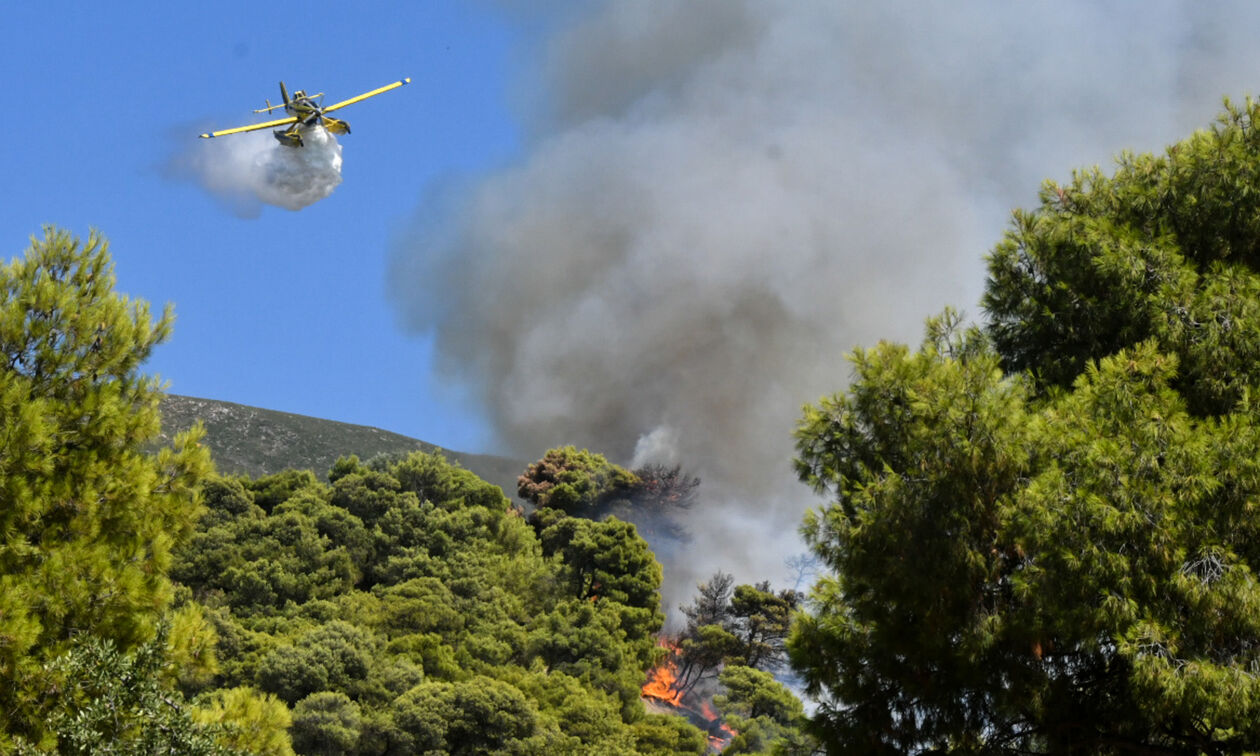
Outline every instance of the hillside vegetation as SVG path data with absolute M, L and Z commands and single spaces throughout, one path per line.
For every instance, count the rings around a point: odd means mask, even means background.
M 170 575 L 203 605 L 218 638 L 218 673 L 185 686 L 185 693 L 250 687 L 277 697 L 291 708 L 294 747 L 301 753 L 323 753 L 334 744 L 343 753 L 677 752 L 680 735 L 703 751 L 704 738 L 680 720 L 645 715 L 638 690 L 655 656 L 654 635 L 664 619 L 658 610 L 660 569 L 632 526 L 615 520 L 561 522 L 562 533 L 540 539 L 497 489 L 436 455 L 416 452 L 398 461 L 365 466 L 354 457 L 338 461 L 325 484 L 306 472 L 288 472 L 256 479 L 216 479 L 205 484 L 206 512 L 195 535 L 176 554 Z

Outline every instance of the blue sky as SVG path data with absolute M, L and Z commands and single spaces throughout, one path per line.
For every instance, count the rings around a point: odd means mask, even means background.
M 506 95 L 517 37 L 504 18 L 484 4 L 441 0 L 433 2 L 12 3 L 4 11 L 5 38 L 0 54 L 7 103 L 4 168 L 0 173 L 0 235 L 5 259 L 19 255 L 44 224 L 56 224 L 84 237 L 94 227 L 110 240 L 120 292 L 176 308 L 174 338 L 159 348 L 147 368 L 169 382 L 171 391 L 387 428 L 458 449 L 479 449 L 488 443 L 485 422 L 467 397 L 430 375 L 431 345 L 423 334 L 404 332 L 385 294 L 389 242 L 410 222 L 426 185 L 439 176 L 480 171 L 511 159 L 518 139 Z M 258 218 L 240 219 L 195 183 L 168 178 L 163 168 L 174 155 L 206 147 L 198 132 L 248 123 L 265 97 L 277 101 L 279 81 L 339 100 L 407 76 L 413 84 L 342 111 L 355 130 L 343 139 L 343 182 L 330 197 L 298 212 L 265 206 Z

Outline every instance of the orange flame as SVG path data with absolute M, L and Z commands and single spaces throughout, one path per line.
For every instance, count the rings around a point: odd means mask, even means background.
M 676 689 L 678 669 L 676 654 L 679 649 L 678 645 L 664 638 L 658 638 L 658 645 L 668 649 L 669 653 L 659 665 L 648 672 L 647 680 L 640 690 L 643 696 L 659 700 L 674 706 L 681 706 L 682 691 Z
M 647 680 L 641 689 L 642 695 L 677 706 L 681 704 L 682 692 L 673 688 L 677 681 L 677 664 L 671 653 L 662 663 L 648 672 Z M 661 645 L 667 645 L 663 641 Z
M 723 734 L 709 734 L 708 739 L 710 746 L 714 751 L 721 752 L 729 745 L 731 741 L 738 733 L 733 730 L 723 723 L 719 726 Z
M 708 738 L 710 745 L 719 751 L 725 748 L 738 733 L 727 724 L 721 720 L 721 716 L 714 708 L 710 701 L 700 701 L 700 714 L 710 722 L 710 727 L 717 725 L 716 733 L 711 728 Z
M 711 748 L 716 751 L 720 751 L 728 745 L 737 732 L 721 721 L 721 716 L 714 708 L 710 700 L 698 700 L 698 709 L 695 705 L 697 697 L 693 693 L 688 697 L 692 704 L 684 703 L 684 692 L 675 687 L 678 683 L 678 670 L 677 655 L 680 650 L 678 644 L 660 637 L 657 644 L 668 649 L 669 653 L 659 665 L 648 672 L 647 680 L 640 690 L 643 696 L 689 712 L 693 716 L 697 715 L 706 722 L 709 730 L 708 738 Z

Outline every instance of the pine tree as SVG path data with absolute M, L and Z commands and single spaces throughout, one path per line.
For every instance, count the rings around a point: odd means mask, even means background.
M 147 304 L 117 294 L 106 241 L 93 232 L 85 244 L 65 231 L 47 228 L 42 239 L 33 239 L 24 256 L 0 267 L 0 744 L 12 734 L 47 742 L 46 713 L 56 700 L 55 681 L 48 679 L 45 662 L 66 651 L 77 636 L 92 635 L 124 654 L 150 638 L 172 593 L 166 574 L 172 544 L 189 533 L 199 512 L 195 486 L 209 467 L 209 454 L 198 445 L 199 430 L 179 435 L 172 447 L 151 453 L 145 446 L 159 434 L 159 382 L 139 371 L 153 348 L 169 336 L 172 319 L 169 309 L 154 320 Z
M 807 408 L 797 431 L 798 474 L 834 502 L 808 517 L 805 535 L 826 568 L 788 646 L 819 706 L 813 730 L 833 753 L 1230 753 L 1260 750 L 1260 514 L 1260 416 L 1252 398 L 1260 384 L 1260 212 L 1255 183 L 1260 171 L 1259 107 L 1250 101 L 1160 156 L 1124 154 L 1113 177 L 1096 170 L 1077 173 L 1069 186 L 1045 185 L 1038 209 L 1017 212 L 1011 229 L 989 258 L 985 329 L 963 329 L 955 314 L 931 321 L 920 350 L 887 343 L 854 353 L 855 379 L 846 391 Z

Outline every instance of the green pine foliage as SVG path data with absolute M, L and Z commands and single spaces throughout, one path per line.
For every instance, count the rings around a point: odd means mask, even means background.
M 219 733 L 216 739 L 234 752 L 250 754 L 254 756 L 295 756 L 290 741 L 289 727 L 292 721 L 290 711 L 284 703 L 271 694 L 264 694 L 248 686 L 214 690 L 199 697 L 191 714 L 195 720 Z
M 853 353 L 854 379 L 847 390 L 807 408 L 796 432 L 800 478 L 834 501 L 806 519 L 805 536 L 827 569 L 789 643 L 793 661 L 821 703 L 811 728 L 832 753 L 1235 753 L 1260 749 L 1260 515 L 1260 419 L 1251 396 L 1260 381 L 1260 204 L 1256 203 L 1260 161 L 1259 107 L 1249 100 L 1243 108 L 1229 106 L 1217 124 L 1156 156 L 1123 154 L 1114 175 L 1079 172 L 1067 186 L 1045 185 L 1038 209 L 1016 213 L 1011 229 L 989 258 L 985 329 L 965 329 L 952 312 L 931 322 L 918 351 L 888 343 Z
M 601 752 L 629 754 L 663 741 L 678 742 L 679 725 L 646 717 L 638 694 L 646 671 L 656 659 L 654 640 L 663 620 L 659 607 L 660 567 L 632 525 L 611 519 L 600 522 L 556 516 L 541 536 L 496 488 L 434 454 L 416 453 L 401 459 L 340 459 L 324 484 L 309 475 L 291 472 L 257 479 L 211 477 L 203 488 L 207 511 L 196 533 L 177 552 L 171 575 L 201 602 L 218 635 L 218 673 L 202 687 L 187 686 L 188 695 L 249 686 L 283 701 L 292 712 L 291 732 L 296 752 L 349 754 Z
M 85 243 L 65 231 L 49 228 L 20 257 L 0 266 L 0 750 L 10 750 L 13 739 L 51 749 L 59 741 L 55 723 L 71 720 L 81 698 L 65 695 L 57 681 L 88 654 L 120 664 L 152 638 L 173 594 L 166 572 L 172 547 L 191 532 L 199 512 L 196 486 L 210 465 L 208 453 L 198 445 L 199 429 L 176 438 L 173 447 L 150 453 L 145 445 L 158 435 L 159 383 L 138 370 L 153 348 L 170 334 L 170 311 L 154 320 L 147 305 L 116 294 L 107 242 L 93 233 Z
M 732 733 L 730 744 L 723 750 L 723 754 L 755 754 L 760 753 L 787 754 L 804 756 L 815 751 L 816 745 L 801 732 L 806 719 L 801 701 L 769 673 L 752 667 L 732 665 L 723 669 L 719 678 L 725 692 L 714 697 L 714 702 Z
M 1228 414 L 1253 387 L 1258 376 L 1252 367 L 1260 353 L 1260 285 L 1254 273 L 1260 268 L 1259 135 L 1254 124 L 1258 105 L 1249 99 L 1242 108 L 1229 104 L 1214 126 L 1168 148 L 1163 155 L 1122 153 L 1112 177 L 1096 169 L 1076 172 L 1066 186 L 1048 182 L 1042 187 L 1038 209 L 1015 212 L 1011 228 L 991 255 L 984 305 L 989 317 L 987 329 L 1007 371 L 1028 371 L 1041 387 L 1069 388 L 1090 362 L 1152 339 L 1162 352 L 1179 357 L 1176 386 L 1195 415 Z

